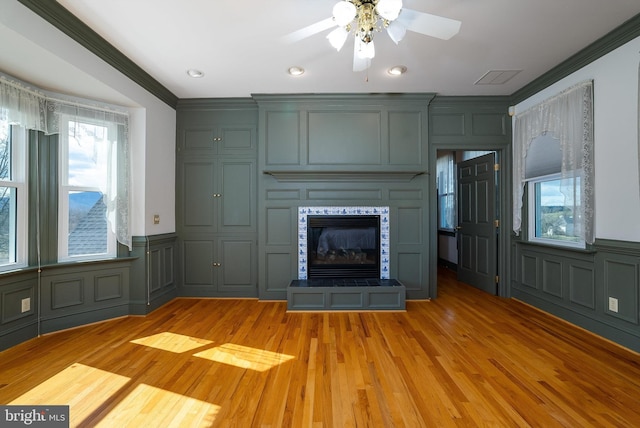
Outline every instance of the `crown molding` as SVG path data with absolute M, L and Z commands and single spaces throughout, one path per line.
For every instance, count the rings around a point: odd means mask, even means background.
M 181 111 L 192 109 L 200 111 L 205 110 L 229 110 L 240 109 L 244 110 L 249 109 L 257 109 L 257 102 L 251 98 L 244 97 L 242 98 L 195 98 L 179 99 L 176 106 Z
M 547 87 L 576 71 L 584 67 L 628 42 L 640 36 L 640 14 L 638 14 L 604 36 L 581 50 L 550 70 L 511 95 L 513 104 L 517 104 L 541 91 Z
M 29 9 L 116 69 L 146 90 L 171 107 L 176 108 L 178 97 L 170 91 L 106 40 L 94 31 L 56 1 L 28 0 L 17 0 Z

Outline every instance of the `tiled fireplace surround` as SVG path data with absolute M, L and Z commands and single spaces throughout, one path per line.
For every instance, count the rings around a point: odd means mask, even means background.
M 322 206 L 318 207 L 299 207 L 298 212 L 298 280 L 307 280 L 307 250 L 308 246 L 307 235 L 308 216 L 355 216 L 359 215 L 376 216 L 380 216 L 380 279 L 389 279 L 389 207 L 383 206 L 376 207 L 368 206 L 361 207 L 345 206 Z

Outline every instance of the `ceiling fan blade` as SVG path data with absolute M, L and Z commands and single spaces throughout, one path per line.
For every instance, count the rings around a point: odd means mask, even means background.
M 293 43 L 316 34 L 323 31 L 331 28 L 337 25 L 334 19 L 331 17 L 302 28 L 286 35 L 281 39 L 286 43 Z
M 397 20 L 401 23 L 409 30 L 445 40 L 448 40 L 459 32 L 461 25 L 461 21 L 421 12 L 409 9 L 403 8 Z
M 355 37 L 354 40 L 353 67 L 353 71 L 358 72 L 363 71 L 369 68 L 371 64 L 371 59 L 363 57 L 358 54 L 359 45 L 358 42 L 359 41 L 357 37 Z

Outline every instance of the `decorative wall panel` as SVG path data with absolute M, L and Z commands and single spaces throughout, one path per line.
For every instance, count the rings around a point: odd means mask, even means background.
M 51 281 L 51 309 L 59 309 L 71 306 L 82 305 L 84 302 L 84 293 L 85 283 L 83 278 L 66 280 Z
M 308 165 L 337 165 L 341 164 L 358 165 L 379 165 L 381 161 L 382 142 L 381 137 L 381 118 L 379 112 L 357 112 L 335 111 L 319 112 L 309 112 L 308 124 L 309 128 L 308 153 Z
M 420 161 L 422 158 L 422 131 L 423 127 L 422 120 L 422 113 L 418 111 L 414 112 L 398 112 L 394 111 L 389 113 L 388 119 L 389 121 L 389 163 L 393 165 L 413 165 L 420 166 Z
M 287 293 L 286 292 L 287 287 L 291 281 L 294 269 L 294 265 L 297 261 L 297 255 L 294 253 L 285 253 L 269 252 L 266 256 L 265 270 L 266 270 L 266 291 Z
M 619 257 L 615 259 L 609 258 L 604 259 L 603 274 L 604 272 L 604 294 L 606 305 L 605 309 L 607 314 L 613 317 L 618 318 L 637 325 L 639 313 L 638 288 L 638 272 L 640 263 L 640 259 L 635 259 L 628 258 L 622 259 Z M 609 309 L 608 304 L 609 297 L 617 298 L 618 304 L 618 312 Z
M 123 290 L 123 284 L 124 282 L 121 274 L 104 274 L 94 276 L 94 299 L 96 302 L 121 298 L 124 297 Z
M 542 278 L 543 282 L 542 287 L 543 291 L 556 297 L 562 298 L 563 296 L 562 290 L 563 280 L 563 272 L 562 265 L 560 262 L 553 260 L 542 260 Z
M 571 302 L 592 310 L 596 308 L 595 303 L 595 284 L 594 269 L 593 265 L 586 264 L 583 266 L 579 266 L 573 263 L 569 267 L 569 297 Z
M 506 131 L 507 127 L 505 122 L 508 118 L 502 113 L 497 114 L 495 113 L 477 113 L 472 115 L 472 134 L 478 136 L 496 136 L 502 137 L 507 135 Z
M 265 144 L 267 157 L 265 162 L 269 165 L 296 165 L 300 164 L 300 114 L 296 111 L 270 111 L 266 113 L 266 135 Z
M 433 136 L 461 136 L 465 135 L 465 115 L 461 113 L 455 114 L 432 114 L 431 117 L 432 122 L 431 124 L 431 132 Z
M 3 290 L 0 296 L 0 301 L 2 304 L 2 310 L 0 324 L 5 324 L 34 314 L 35 308 L 35 291 L 33 286 L 27 286 L 23 287 Z M 22 303 L 24 299 L 29 299 L 29 310 L 22 312 Z
M 265 231 L 266 237 L 266 245 L 290 245 L 293 243 L 292 234 L 292 227 L 294 219 L 291 214 L 291 209 L 287 207 L 285 208 L 277 208 L 271 207 L 266 210 L 266 224 L 267 226 Z

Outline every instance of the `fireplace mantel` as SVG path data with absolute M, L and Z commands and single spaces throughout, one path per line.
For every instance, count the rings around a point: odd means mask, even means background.
M 392 181 L 401 182 L 409 182 L 419 175 L 428 174 L 428 171 L 339 171 L 317 170 L 264 170 L 264 174 L 273 176 L 277 180 L 281 182 L 306 182 L 329 181 L 383 181 L 388 182 Z

